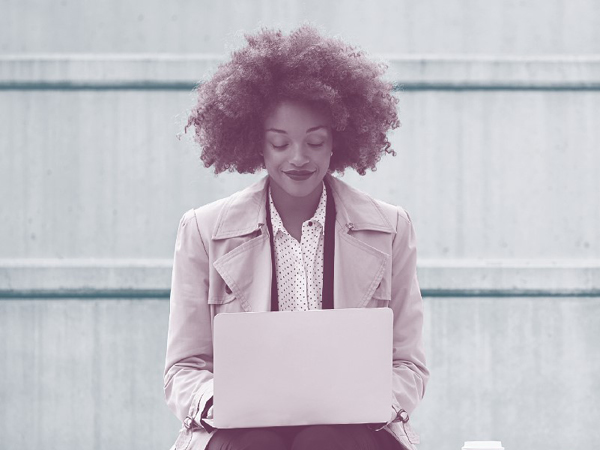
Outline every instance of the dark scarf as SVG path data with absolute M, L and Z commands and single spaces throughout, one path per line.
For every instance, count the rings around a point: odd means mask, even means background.
M 334 304 L 333 297 L 334 265 L 335 243 L 335 223 L 336 211 L 332 193 L 328 183 L 324 180 L 327 197 L 326 206 L 323 264 L 322 301 L 322 309 L 333 309 Z M 275 257 L 274 239 L 270 212 L 269 195 L 267 195 L 266 204 L 266 215 L 267 223 L 270 239 L 272 274 L 271 293 L 271 311 L 279 311 L 277 284 L 277 277 Z

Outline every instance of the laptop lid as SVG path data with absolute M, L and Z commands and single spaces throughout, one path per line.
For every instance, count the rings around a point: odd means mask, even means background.
M 214 320 L 214 393 L 213 414 L 215 428 L 238 428 L 322 424 L 379 423 L 388 421 L 391 413 L 392 389 L 392 333 L 393 311 L 388 308 L 362 308 L 285 312 L 240 313 L 218 314 Z

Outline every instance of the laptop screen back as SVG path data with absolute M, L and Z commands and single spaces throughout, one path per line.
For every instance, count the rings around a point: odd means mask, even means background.
M 391 415 L 392 337 L 393 312 L 388 308 L 315 310 L 300 312 L 275 312 L 218 314 L 214 320 L 214 423 L 217 428 L 235 428 L 325 424 L 376 423 L 388 421 Z

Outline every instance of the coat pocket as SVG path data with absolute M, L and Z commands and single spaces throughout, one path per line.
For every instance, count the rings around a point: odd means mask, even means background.
M 388 307 L 391 300 L 391 290 L 389 287 L 389 282 L 384 276 L 378 286 L 375 290 L 370 300 L 366 306 L 369 307 Z
M 229 289 L 223 291 L 222 295 L 210 297 L 208 301 L 209 305 L 214 309 L 215 315 L 219 313 L 242 312 L 244 311 L 236 297 Z

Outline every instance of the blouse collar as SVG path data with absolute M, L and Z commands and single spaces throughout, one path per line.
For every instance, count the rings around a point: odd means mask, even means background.
M 324 234 L 325 224 L 326 209 L 327 195 L 324 183 L 322 183 L 322 191 L 316 211 L 308 221 L 318 223 L 321 227 L 321 233 Z M 273 229 L 273 233 L 275 236 L 279 232 L 288 233 L 284 226 L 281 218 L 274 204 L 271 193 L 271 187 L 269 186 L 268 190 L 271 219 Z

